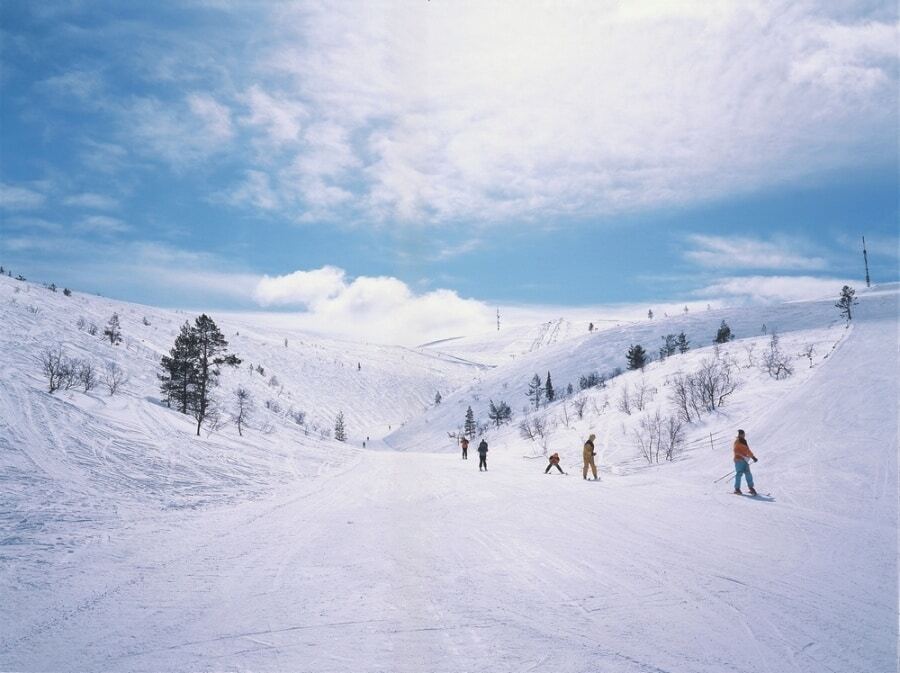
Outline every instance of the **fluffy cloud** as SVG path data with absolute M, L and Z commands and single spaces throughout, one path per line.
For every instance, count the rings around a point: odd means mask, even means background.
M 130 230 L 130 226 L 118 218 L 102 215 L 90 215 L 81 219 L 76 225 L 76 230 L 82 232 L 91 232 L 103 234 L 107 234 L 122 233 Z
M 295 316 L 297 325 L 307 329 L 359 339 L 412 345 L 433 339 L 488 330 L 492 324 L 492 310 L 480 301 L 461 298 L 453 291 L 441 289 L 417 295 L 403 281 L 390 277 L 358 277 L 349 282 L 343 269 L 327 266 L 313 271 L 297 271 L 285 276 L 260 278 L 253 295 L 262 306 L 294 306 L 305 310 Z
M 114 198 L 100 194 L 85 192 L 86 193 L 75 194 L 65 198 L 62 202 L 66 205 L 78 207 L 105 210 L 112 210 L 119 207 L 119 202 Z
M 726 305 L 749 301 L 762 303 L 819 299 L 829 297 L 837 297 L 842 286 L 846 284 L 853 285 L 853 281 L 845 279 L 804 276 L 745 276 L 719 279 L 694 293 L 700 296 L 717 297 Z
M 695 247 L 684 254 L 686 258 L 703 266 L 715 268 L 738 269 L 807 270 L 824 269 L 827 261 L 821 257 L 798 254 L 795 250 L 806 247 L 803 242 L 783 238 L 771 241 L 765 241 L 743 237 L 730 237 L 695 235 L 689 237 L 689 242 Z

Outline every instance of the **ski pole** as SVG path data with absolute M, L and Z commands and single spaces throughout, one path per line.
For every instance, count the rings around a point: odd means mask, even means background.
M 733 476 L 731 475 L 735 474 L 735 470 L 732 470 L 732 471 L 720 478 L 715 480 L 713 483 L 717 483 L 728 477 Z

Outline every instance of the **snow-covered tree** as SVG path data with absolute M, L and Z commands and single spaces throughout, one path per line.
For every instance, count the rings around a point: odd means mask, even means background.
M 102 381 L 111 396 L 115 395 L 124 384 L 128 382 L 128 377 L 125 371 L 114 362 L 107 362 L 102 377 Z
M 859 304 L 855 297 L 855 291 L 852 287 L 845 285 L 841 290 L 838 302 L 835 305 L 839 310 L 840 315 L 846 319 L 848 323 L 852 320 L 852 306 Z
M 442 397 L 439 391 L 437 391 L 435 395 L 434 402 L 435 405 L 439 405 L 442 401 Z
M 682 354 L 686 353 L 690 348 L 689 340 L 687 338 L 684 332 L 680 332 L 676 339 L 676 345 L 679 353 Z
M 544 387 L 544 392 L 547 399 L 548 403 L 554 401 L 555 397 L 555 391 L 552 384 L 550 371 L 548 371 Z
M 511 409 L 506 402 L 501 401 L 496 406 L 491 399 L 488 414 L 490 420 L 499 428 L 501 424 L 511 421 L 512 412 Z
M 112 345 L 116 345 L 120 343 L 122 339 L 118 314 L 114 312 L 109 319 L 103 333 L 106 338 L 108 338 Z
M 539 408 L 541 400 L 543 396 L 544 390 L 541 380 L 538 374 L 535 374 L 529 384 L 527 396 L 536 409 Z
M 722 320 L 714 340 L 714 343 L 721 344 L 727 343 L 735 337 L 725 320 Z
M 166 402 L 167 406 L 175 408 L 186 415 L 191 407 L 192 399 L 197 382 L 197 372 L 195 364 L 197 348 L 196 336 L 187 320 L 183 325 L 168 356 L 162 356 L 161 363 L 164 372 L 158 376 L 162 393 Z
M 475 420 L 474 413 L 471 406 L 468 406 L 465 417 L 464 426 L 464 434 L 471 439 L 475 436 L 477 429 L 477 425 Z
M 346 442 L 346 431 L 344 421 L 344 416 L 343 411 L 339 411 L 338 415 L 336 416 L 334 430 L 334 437 L 337 441 Z
M 630 346 L 626 354 L 627 366 L 629 370 L 643 369 L 647 365 L 648 360 L 646 352 L 640 344 Z

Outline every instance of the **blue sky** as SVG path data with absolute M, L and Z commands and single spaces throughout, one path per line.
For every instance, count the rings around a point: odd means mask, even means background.
M 896 3 L 698 2 L 583 3 L 551 8 L 534 3 L 263 3 L 212 1 L 191 3 L 4 3 L 0 8 L 0 263 L 33 278 L 126 299 L 168 306 L 296 310 L 339 321 L 346 311 L 398 312 L 428 322 L 441 310 L 481 325 L 491 305 L 652 305 L 664 302 L 733 304 L 826 295 L 843 282 L 861 282 L 860 234 L 868 238 L 872 276 L 885 282 L 898 279 L 898 38 Z

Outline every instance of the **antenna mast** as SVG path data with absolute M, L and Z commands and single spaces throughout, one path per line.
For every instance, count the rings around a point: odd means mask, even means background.
M 867 254 L 864 235 L 862 238 L 863 243 L 864 265 L 865 263 L 866 281 L 867 287 L 871 287 L 869 271 L 868 267 Z

